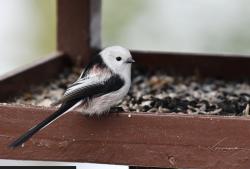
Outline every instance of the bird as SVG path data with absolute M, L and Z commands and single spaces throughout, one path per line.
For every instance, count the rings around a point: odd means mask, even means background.
M 32 137 L 36 133 L 44 128 L 61 116 L 74 109 L 79 110 L 81 114 L 90 116 L 95 115 L 101 115 L 110 110 L 110 108 L 114 106 L 120 102 L 127 94 L 131 85 L 131 65 L 135 62 L 131 55 L 130 51 L 124 47 L 118 46 L 111 46 L 104 49 L 99 53 L 93 57 L 83 70 L 79 78 L 67 88 L 62 98 L 57 101 L 52 105 L 60 105 L 58 109 L 44 120 L 38 124 L 31 128 L 25 133 L 18 138 L 9 145 L 11 148 L 15 148 L 21 145 Z

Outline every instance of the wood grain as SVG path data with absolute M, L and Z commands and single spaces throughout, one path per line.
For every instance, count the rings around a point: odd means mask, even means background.
M 97 163 L 118 164 L 137 166 L 143 166 L 189 168 L 233 168 L 242 169 L 250 166 L 250 143 L 249 139 L 250 129 L 250 119 L 242 117 L 194 116 L 185 115 L 153 114 L 145 114 L 141 113 L 133 114 L 129 118 L 128 113 L 114 114 L 110 116 L 86 118 L 78 113 L 72 112 L 62 117 L 45 129 L 36 135 L 22 147 L 17 149 L 10 149 L 6 146 L 22 133 L 43 119 L 55 110 L 51 109 L 30 107 L 28 108 L 2 105 L 0 108 L 0 124 L 1 132 L 0 147 L 1 151 L 0 156 L 1 159 L 43 160 L 56 161 L 93 162 Z

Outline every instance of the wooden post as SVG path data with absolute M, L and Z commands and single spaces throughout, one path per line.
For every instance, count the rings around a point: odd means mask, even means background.
M 75 64 L 79 66 L 84 64 L 88 61 L 92 51 L 92 47 L 99 48 L 101 44 L 100 32 L 101 16 L 100 18 L 101 8 L 101 0 L 59 0 L 57 2 L 57 23 L 57 49 L 62 52 L 64 52 L 69 55 Z

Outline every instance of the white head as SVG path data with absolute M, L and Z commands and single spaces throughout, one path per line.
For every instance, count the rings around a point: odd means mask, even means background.
M 104 62 L 113 72 L 124 76 L 129 76 L 130 78 L 131 70 L 131 64 L 136 61 L 134 61 L 128 49 L 124 48 L 120 46 L 110 46 L 112 47 L 108 47 L 101 51 L 100 54 Z

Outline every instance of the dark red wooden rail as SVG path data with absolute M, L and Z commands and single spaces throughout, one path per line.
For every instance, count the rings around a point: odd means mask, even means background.
M 249 139 L 250 129 L 250 119 L 246 117 L 196 116 L 192 115 L 166 114 L 147 114 L 143 113 L 133 114 L 124 113 L 98 118 L 86 118 L 75 112 L 69 113 L 35 136 L 22 147 L 14 150 L 7 147 L 8 143 L 32 126 L 54 111 L 54 108 L 47 108 L 0 104 L 0 159 L 49 160 L 79 162 L 89 162 L 113 164 L 121 164 L 133 166 L 150 167 L 205 168 L 229 168 L 242 169 L 250 167 L 250 143 Z M 82 66 L 87 62 L 94 50 L 101 49 L 100 36 L 100 14 L 101 0 L 58 0 L 58 52 L 45 59 L 36 63 L 0 77 L 0 101 L 4 102 L 18 93 L 28 89 L 27 84 L 39 84 L 42 80 L 54 78 L 64 68 L 68 66 Z M 231 79 L 241 78 L 250 75 L 250 58 L 244 56 L 226 55 L 171 53 L 166 53 L 133 51 L 132 53 L 137 62 L 150 68 L 163 68 L 169 71 L 173 71 L 183 75 L 187 75 L 199 72 L 203 76 L 218 76 Z
M 110 116 L 102 117 L 87 118 L 76 112 L 72 112 L 64 116 L 34 137 L 22 147 L 13 150 L 9 149 L 6 145 L 26 130 L 52 113 L 55 109 L 49 109 L 33 107 L 19 107 L 6 105 L 1 107 L 0 120 L 0 129 L 6 129 L 1 131 L 0 158 L 9 159 L 51 160 L 62 161 L 87 162 L 130 165 L 166 167 L 191 168 L 247 168 L 250 164 L 250 148 L 249 139 L 250 119 L 246 118 L 214 117 L 202 116 L 150 114 L 131 114 L 131 116 L 127 113 L 114 114 Z

